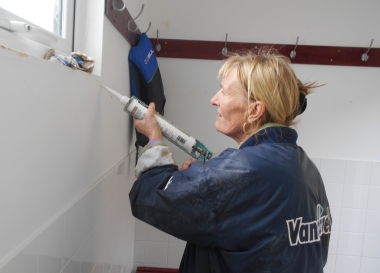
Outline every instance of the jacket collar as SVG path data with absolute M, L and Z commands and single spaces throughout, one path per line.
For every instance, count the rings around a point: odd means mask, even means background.
M 288 127 L 283 127 L 271 126 L 258 131 L 243 143 L 241 145 L 238 149 L 242 149 L 248 146 L 255 146 L 260 144 L 269 143 L 288 144 L 293 145 L 297 145 L 296 141 L 297 141 L 298 136 L 297 132 L 293 129 Z

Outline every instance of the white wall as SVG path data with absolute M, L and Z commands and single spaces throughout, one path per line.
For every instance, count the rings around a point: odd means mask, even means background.
M 153 23 L 149 33 L 150 37 L 156 37 L 156 28 L 160 30 L 160 36 L 169 39 L 182 39 L 201 40 L 224 41 L 227 32 L 229 41 L 282 44 L 294 44 L 298 35 L 300 37 L 299 44 L 314 45 L 349 46 L 368 47 L 372 37 L 374 41 L 373 47 L 380 47 L 380 35 L 376 28 L 379 24 L 378 12 L 380 3 L 376 0 L 354 1 L 356 0 L 314 1 L 294 0 L 290 1 L 274 0 L 270 1 L 254 0 L 211 0 L 205 1 L 199 0 L 189 1 L 181 0 L 177 1 L 167 0 L 151 1 L 146 3 L 145 18 L 145 26 L 149 20 Z

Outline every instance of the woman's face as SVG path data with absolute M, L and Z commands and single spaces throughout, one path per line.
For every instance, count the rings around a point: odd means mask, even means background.
M 239 143 L 245 141 L 248 137 L 243 131 L 243 125 L 246 121 L 247 100 L 246 97 L 245 92 L 238 81 L 236 69 L 234 69 L 221 81 L 221 88 L 210 101 L 212 105 L 216 106 L 218 114 L 214 125 L 215 125 L 216 130 L 232 138 Z

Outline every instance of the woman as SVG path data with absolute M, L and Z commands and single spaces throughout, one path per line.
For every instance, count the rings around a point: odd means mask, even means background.
M 216 130 L 232 138 L 240 145 L 238 149 L 227 149 L 218 156 L 204 163 L 187 160 L 179 171 L 167 146 L 163 145 L 161 132 L 154 118 L 154 104 L 150 105 L 145 120 L 135 120 L 136 129 L 147 136 L 150 140 L 136 166 L 136 181 L 130 193 L 133 216 L 163 231 L 187 242 L 180 267 L 180 272 L 192 272 L 196 273 L 211 272 L 219 273 L 224 272 L 278 272 L 321 273 L 326 262 L 331 228 L 331 218 L 329 206 L 321 176 L 313 163 L 296 143 L 297 133 L 291 127 L 296 116 L 306 109 L 306 96 L 316 84 L 304 84 L 298 80 L 290 66 L 289 60 L 272 49 L 262 49 L 255 53 L 234 54 L 228 58 L 218 74 L 222 79 L 221 88 L 211 100 L 211 104 L 217 107 Z

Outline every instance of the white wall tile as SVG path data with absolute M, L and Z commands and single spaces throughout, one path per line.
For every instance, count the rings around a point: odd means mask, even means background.
M 363 234 L 361 233 L 352 233 L 340 232 L 339 235 L 337 250 L 337 254 L 339 255 L 356 256 L 360 257 L 362 253 L 363 243 Z
M 64 220 L 62 216 L 52 224 L 40 235 L 38 240 L 39 244 L 38 248 L 39 252 L 39 273 L 45 273 L 60 272 L 63 267 L 63 247 L 64 225 Z
M 104 265 L 104 271 L 109 272 L 111 269 L 114 263 L 115 258 L 117 254 L 118 248 L 117 242 L 117 238 L 116 238 L 109 241 L 107 246 L 104 251 L 102 257 L 101 255 L 100 260 Z
M 371 172 L 371 162 L 350 161 L 346 161 L 345 175 L 344 179 L 344 183 L 351 184 L 362 185 L 360 184 L 368 185 L 370 180 Z
M 339 231 L 340 227 L 341 209 L 341 208 L 334 207 L 330 207 L 330 211 L 332 219 L 332 231 Z
M 370 186 L 369 191 L 368 205 L 368 209 L 373 210 L 380 210 L 380 186 Z
M 370 183 L 371 185 L 375 185 L 380 186 L 380 162 L 372 162 L 372 167 L 371 172 Z
M 329 249 L 329 254 L 335 254 L 337 253 L 337 249 L 339 236 L 339 232 L 335 231 L 332 231 L 330 236 Z
M 109 273 L 111 271 L 112 267 L 112 265 L 108 264 L 104 264 L 104 266 L 103 270 L 105 273 Z
M 111 268 L 110 272 L 108 273 L 120 273 L 118 271 L 118 267 L 115 265 L 114 264 Z
M 140 241 L 135 241 L 134 244 L 134 263 L 143 263 L 144 261 L 144 242 Z
M 114 174 L 115 170 L 111 171 L 107 176 L 103 177 L 101 182 L 100 182 L 98 186 L 99 188 L 99 197 L 97 202 L 100 202 L 99 206 L 97 206 L 101 208 L 101 214 L 104 215 L 109 208 L 116 197 L 115 195 L 112 195 L 113 192 L 111 188 L 112 186 L 112 179 L 116 179 L 117 178 Z
M 86 240 L 81 246 L 81 255 L 80 259 L 81 263 L 81 273 L 91 273 L 92 270 L 96 263 L 95 256 L 95 244 L 94 244 L 92 239 L 88 238 L 91 236 L 89 236 Z
M 351 256 L 347 256 L 337 255 L 336 258 L 336 262 L 335 273 L 360 273 L 360 268 L 361 258 L 359 257 Z
M 380 258 L 376 258 L 362 257 L 361 265 L 361 269 L 360 273 L 379 273 L 380 271 Z
M 101 188 L 99 184 L 98 184 L 86 194 L 83 198 L 83 230 L 85 234 L 86 234 L 90 233 L 93 228 L 100 220 L 102 216 L 102 208 L 100 204 L 99 205 L 99 201 L 101 198 Z
M 334 207 L 339 208 L 342 206 L 343 188 L 343 184 L 341 183 L 325 183 L 325 187 L 330 207 Z
M 104 236 L 108 238 L 110 238 L 115 235 L 117 225 L 120 220 L 119 217 L 117 210 L 117 204 L 118 203 L 114 202 L 109 209 L 104 217 L 105 219 L 102 220 L 101 223 L 104 227 Z
M 65 265 L 62 271 L 62 273 L 81 273 L 80 270 L 81 263 L 80 260 L 75 258 L 76 259 L 70 259 Z
M 166 265 L 167 263 L 168 243 L 160 242 L 146 242 L 148 241 L 144 242 L 144 264 L 153 264 Z
M 132 271 L 131 272 L 132 266 L 132 265 L 128 266 L 123 266 L 121 273 L 131 273 Z
M 14 273 L 18 272 L 27 273 L 37 273 L 38 255 L 38 237 L 37 239 L 27 246 L 23 251 L 7 264 L 4 268 L 0 269 L 0 273 Z
M 104 273 L 104 265 L 102 264 L 96 264 L 92 272 L 90 273 Z
M 120 265 L 125 266 L 129 265 L 130 269 L 132 267 L 134 255 L 134 242 L 133 237 L 134 233 L 133 231 L 133 227 L 128 229 L 128 223 L 121 222 L 119 226 L 119 229 L 116 242 L 118 244 L 119 248 L 118 254 L 117 254 L 116 258 L 116 262 Z
M 335 271 L 336 255 L 328 255 L 328 259 L 326 264 L 323 270 L 323 273 L 334 273 Z
M 80 200 L 70 208 L 64 215 L 64 235 L 63 244 L 64 264 L 67 262 L 78 248 L 85 238 L 85 234 L 83 231 L 83 213 L 82 215 L 83 204 L 82 200 Z
M 181 261 L 186 244 L 180 243 L 169 243 L 168 258 L 168 265 L 174 265 L 179 266 Z
M 365 232 L 368 233 L 376 234 L 380 234 L 380 210 L 367 210 L 367 213 L 365 227 Z
M 136 219 L 135 222 L 135 240 L 145 240 L 145 228 L 146 224 L 140 220 L 138 219 Z
M 363 247 L 363 251 L 362 255 L 368 257 L 376 258 L 380 258 L 380 235 L 376 234 L 365 234 L 364 237 Z
M 92 260 L 90 260 L 94 263 L 95 263 L 99 260 L 100 256 L 103 252 L 108 242 L 112 240 L 112 238 L 105 237 L 104 234 L 105 234 L 102 225 L 98 224 L 93 230 L 93 231 L 85 240 L 82 245 L 83 245 L 83 249 L 86 250 L 87 248 L 85 247 L 88 247 L 90 252 L 94 254 L 91 256 Z M 121 243 L 122 241 L 122 237 L 117 233 L 116 232 L 115 236 Z
M 159 264 L 149 263 L 145 263 L 144 266 L 149 267 L 165 268 L 167 268 L 167 265 L 165 264 Z
M 148 224 L 146 224 L 145 231 L 145 240 L 147 241 L 164 242 L 168 242 L 168 234 L 163 232 Z
M 366 215 L 366 210 L 362 209 L 352 209 L 342 208 L 341 213 L 340 225 L 340 229 L 338 230 L 345 232 L 352 232 L 363 233 L 364 231 Z
M 180 265 L 168 265 L 167 268 L 174 269 L 179 269 Z
M 122 181 L 125 176 L 123 176 L 117 175 L 115 171 L 109 175 L 109 180 L 107 184 L 109 192 L 109 193 L 111 196 L 111 202 L 117 198 L 122 191 Z
M 105 227 L 104 234 L 106 234 L 107 242 L 106 241 L 107 246 L 100 255 L 99 259 L 94 259 L 95 262 L 104 264 L 104 272 L 111 272 L 115 270 L 121 271 L 122 266 L 129 263 L 132 268 L 133 258 L 133 252 L 134 248 L 133 246 L 134 224 L 135 226 L 133 215 L 120 213 L 120 211 L 127 210 L 131 210 L 125 201 L 126 188 L 125 186 L 120 195 L 113 203 L 107 213 L 108 217 L 106 217 L 104 221 L 108 224 Z
M 320 172 L 322 176 L 324 183 L 343 183 L 344 181 L 345 167 L 345 160 L 324 159 L 321 159 L 321 163 Z
M 348 208 L 365 209 L 367 208 L 368 196 L 368 189 L 369 187 L 367 185 L 363 185 L 345 184 L 343 188 L 342 208 Z
M 80 244 L 84 241 L 80 242 L 79 241 L 79 246 L 71 256 L 69 260 L 67 261 L 66 262 L 64 257 L 63 269 L 62 273 L 80 273 L 80 267 L 82 254 L 81 256 L 81 249 Z

